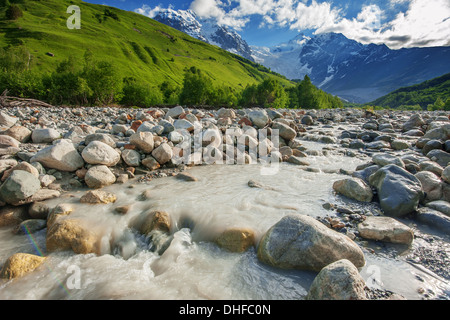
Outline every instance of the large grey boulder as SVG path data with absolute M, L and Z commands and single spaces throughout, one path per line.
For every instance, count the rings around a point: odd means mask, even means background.
M 314 280 L 309 290 L 306 300 L 367 300 L 365 289 L 366 283 L 359 273 L 357 268 L 348 260 L 342 259 L 331 264 L 323 268 Z
M 38 178 L 32 174 L 28 172 L 20 170 L 15 170 L 17 171 L 13 171 L 6 181 L 1 185 L 0 190 L 0 199 L 5 202 L 9 204 L 14 204 L 19 202 L 35 194 L 41 187 L 40 182 Z
M 296 131 L 287 125 L 280 122 L 274 122 L 272 126 L 272 129 L 279 130 L 279 136 L 288 141 L 293 140 L 296 136 Z
M 100 141 L 92 141 L 88 146 L 84 148 L 82 152 L 82 156 L 85 161 L 90 164 L 99 165 L 113 166 L 117 164 L 120 160 L 120 154 L 110 146 Z
M 141 132 L 133 134 L 130 138 L 130 143 L 134 145 L 140 150 L 147 154 L 148 154 L 152 152 L 154 148 L 154 141 L 153 134 L 150 132 Z
M 33 130 L 31 138 L 32 138 L 33 143 L 49 143 L 53 142 L 53 141 L 61 138 L 63 136 L 57 130 L 50 128 L 44 128 L 42 129 L 37 129 Z
M 256 110 L 249 112 L 249 114 L 248 115 L 253 125 L 259 128 L 264 128 L 267 124 L 269 122 L 269 118 L 267 114 L 264 110 Z
M 46 168 L 56 169 L 60 171 L 71 172 L 75 171 L 83 167 L 84 163 L 83 159 L 75 148 L 73 144 L 70 140 L 63 140 L 65 139 L 57 141 L 54 145 L 49 146 L 45 148 L 40 151 L 30 159 L 30 163 L 37 162 L 41 163 Z
M 115 176 L 107 166 L 103 165 L 97 165 L 99 166 L 94 166 L 89 169 L 86 173 L 85 177 L 85 181 L 88 187 L 98 189 L 113 184 L 116 180 Z
M 329 264 L 342 259 L 348 259 L 358 267 L 364 266 L 365 262 L 364 254 L 358 245 L 346 236 L 327 227 L 313 218 L 303 215 L 287 215 L 266 232 L 259 244 L 257 254 L 260 261 L 273 266 L 286 269 L 297 269 L 319 271 Z
M 423 197 L 422 185 L 418 179 L 403 168 L 392 164 L 383 167 L 369 177 L 369 181 L 370 185 L 376 188 L 381 208 L 387 216 L 402 217 L 413 212 L 417 209 L 419 202 Z

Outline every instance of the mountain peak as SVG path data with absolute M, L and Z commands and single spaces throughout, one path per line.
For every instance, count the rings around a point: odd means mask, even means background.
M 226 27 L 218 25 L 215 21 L 208 19 L 199 19 L 193 10 L 184 10 L 162 9 L 153 19 L 172 27 L 202 41 L 219 46 L 223 49 L 236 54 L 253 61 L 251 49 L 247 43 L 236 31 L 227 29 Z

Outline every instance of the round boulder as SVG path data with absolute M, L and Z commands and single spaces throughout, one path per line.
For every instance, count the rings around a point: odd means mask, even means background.
M 257 252 L 258 258 L 263 262 L 270 265 L 286 269 L 297 269 L 319 271 L 329 264 L 342 259 L 347 259 L 353 262 L 354 266 L 361 267 L 365 265 L 365 260 L 364 255 L 359 246 L 346 236 L 333 230 L 328 228 L 320 222 L 311 217 L 303 215 L 287 215 L 266 232 L 260 242 Z

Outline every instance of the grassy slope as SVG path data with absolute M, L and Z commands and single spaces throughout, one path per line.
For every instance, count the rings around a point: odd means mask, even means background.
M 151 19 L 138 14 L 100 5 L 89 4 L 79 0 L 23 0 L 17 2 L 25 14 L 17 22 L 4 21 L 4 9 L 0 11 L 0 46 L 16 45 L 19 38 L 34 57 L 34 67 L 43 72 L 53 72 L 58 64 L 72 54 L 82 63 L 86 49 L 91 49 L 96 59 L 109 61 L 113 63 L 122 77 L 132 76 L 145 81 L 156 86 L 166 80 L 181 85 L 184 71 L 184 68 L 194 66 L 201 69 L 211 77 L 216 85 L 225 85 L 238 88 L 261 81 L 268 77 L 280 80 L 283 85 L 290 86 L 291 82 L 280 76 L 263 71 L 261 67 L 249 61 L 232 54 L 215 46 L 208 45 L 185 34 Z M 67 7 L 73 4 L 81 7 L 81 30 L 69 30 L 65 25 L 70 14 L 66 13 Z M 120 22 L 110 18 L 100 24 L 95 14 L 103 15 L 105 7 L 118 15 Z M 54 57 L 47 56 L 47 52 L 54 53 Z
M 433 104 L 439 96 L 445 102 L 447 98 L 450 98 L 450 73 L 442 76 L 413 86 L 401 88 L 370 103 L 370 105 L 374 105 L 378 106 L 396 108 L 402 105 L 414 105 L 419 104 L 422 108 L 426 108 L 429 104 Z

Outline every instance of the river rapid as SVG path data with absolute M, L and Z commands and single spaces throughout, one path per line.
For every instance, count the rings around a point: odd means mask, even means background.
M 0 281 L 0 299 L 207 299 L 222 300 L 245 299 L 280 300 L 302 300 L 305 296 L 317 273 L 297 270 L 282 270 L 265 265 L 258 261 L 255 247 L 243 253 L 231 253 L 217 246 L 212 240 L 228 227 L 243 227 L 255 230 L 256 244 L 267 230 L 285 215 L 295 213 L 309 215 L 316 218 L 336 215 L 322 206 L 326 203 L 346 203 L 332 192 L 332 183 L 344 177 L 339 170 L 354 170 L 356 166 L 367 162 L 371 157 L 351 157 L 332 152 L 325 155 L 307 157 L 313 170 L 286 163 L 280 165 L 275 175 L 261 175 L 263 165 L 205 165 L 193 167 L 188 171 L 199 180 L 190 182 L 168 177 L 139 182 L 135 179 L 121 185 L 116 184 L 103 189 L 115 193 L 118 199 L 114 204 L 96 205 L 82 204 L 78 200 L 88 189 L 74 191 L 47 202 L 51 207 L 61 203 L 72 203 L 75 209 L 70 216 L 80 218 L 101 236 L 101 254 L 78 255 L 68 251 L 46 254 L 46 229 L 31 235 L 12 235 L 12 228 L 0 228 L 0 264 L 13 254 L 18 252 L 49 256 L 46 262 L 35 271 L 18 279 Z M 367 263 L 360 271 L 368 286 L 397 293 L 408 299 L 423 299 L 425 294 L 434 299 L 449 299 L 450 287 L 446 280 L 406 259 L 407 254 L 412 249 L 385 244 L 358 242 L 363 249 Z M 166 210 L 174 223 L 171 245 L 160 255 L 160 244 L 147 238 L 131 227 L 141 213 L 150 210 Z M 303 141 L 308 150 L 321 150 L 325 145 L 319 143 Z M 130 206 L 126 215 L 115 213 L 115 207 Z M 249 180 L 257 181 L 263 188 L 251 188 L 248 184 Z M 146 200 L 140 197 L 145 190 L 150 195 Z M 450 240 L 438 234 L 447 246 Z

